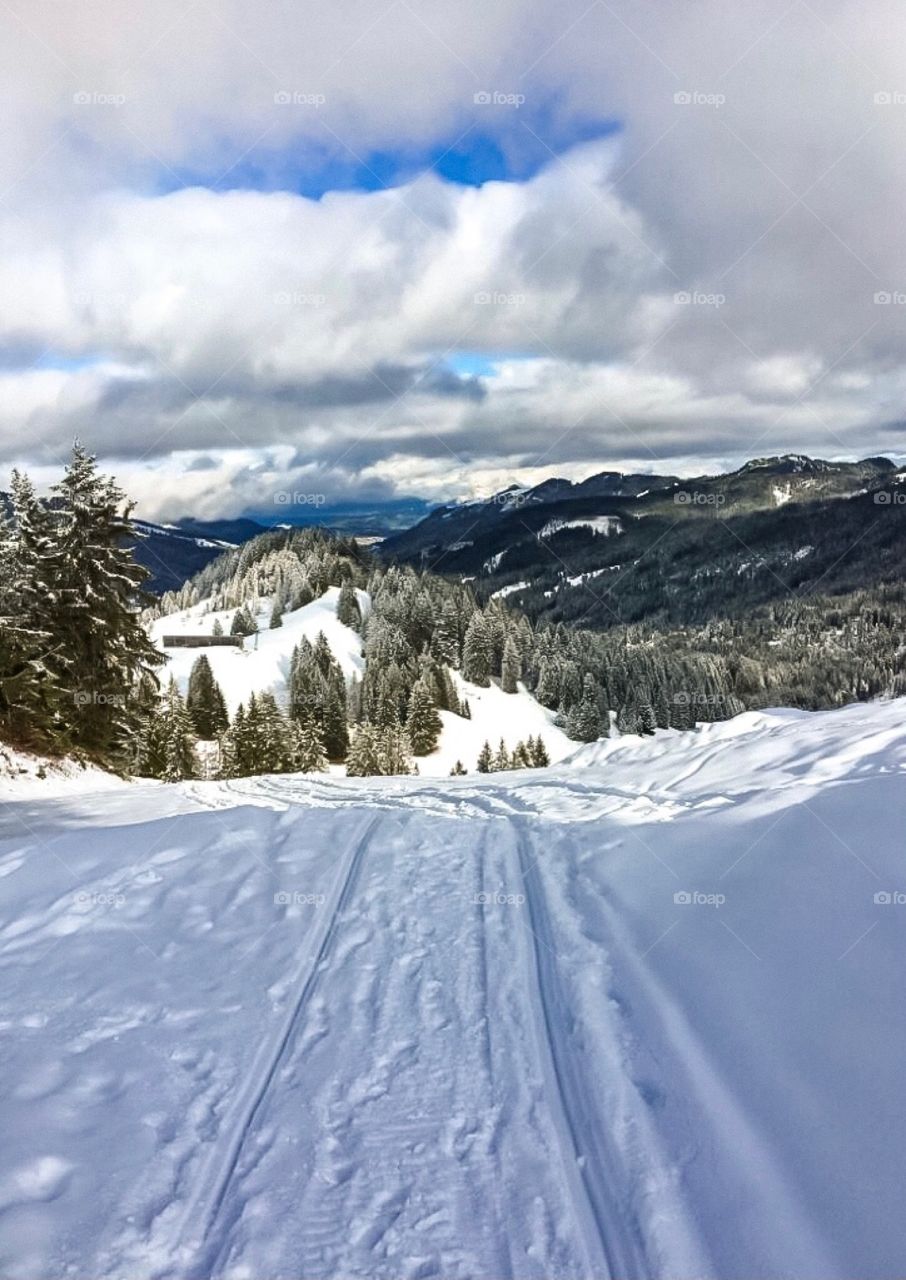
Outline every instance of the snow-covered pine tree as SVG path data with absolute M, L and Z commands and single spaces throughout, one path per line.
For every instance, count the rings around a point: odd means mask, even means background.
M 591 673 L 587 673 L 583 681 L 582 696 L 569 713 L 566 729 L 569 737 L 581 742 L 589 742 L 597 740 L 601 731 L 601 721 L 596 684 Z
M 355 588 L 348 578 L 341 587 L 337 603 L 337 617 L 340 622 L 356 631 L 360 631 L 362 626 L 362 616 Z
M 333 659 L 326 680 L 323 705 L 322 728 L 324 747 L 329 758 L 334 761 L 342 761 L 346 756 L 349 746 L 345 679 L 339 666 Z
M 446 598 L 442 606 L 431 636 L 430 648 L 432 656 L 439 662 L 447 666 L 457 667 L 459 663 L 459 624 L 456 606 L 452 598 Z
M 508 634 L 504 644 L 501 668 L 501 687 L 504 693 L 513 694 L 517 692 L 517 683 L 521 677 L 522 671 L 522 663 L 520 654 L 513 636 Z
M 490 640 L 484 617 L 480 610 L 476 610 L 470 620 L 464 636 L 462 669 L 464 678 L 481 687 L 488 687 L 490 683 L 489 677 L 491 666 Z
M 379 730 L 375 725 L 366 722 L 359 725 L 353 734 L 346 762 L 346 774 L 350 777 L 362 777 L 379 775 L 381 770 Z
M 224 632 L 223 626 L 221 621 L 218 617 L 214 622 L 212 630 L 212 636 L 219 637 L 223 636 Z
M 650 735 L 655 733 L 657 726 L 655 713 L 651 703 L 646 700 L 641 703 L 638 710 L 638 716 L 639 732 L 644 735 Z
M 53 633 L 49 646 L 74 705 L 68 717 L 72 742 L 104 761 L 123 757 L 138 723 L 130 702 L 134 685 L 143 672 L 151 672 L 163 661 L 141 623 L 139 609 L 152 600 L 141 591 L 149 572 L 135 562 L 130 544 L 139 537 L 130 519 L 133 506 L 111 478 L 98 474 L 95 458 L 76 441 L 62 480 L 52 488 L 58 502 L 53 528 L 50 570 L 54 583 Z
M 269 629 L 276 629 L 282 626 L 284 610 L 284 603 L 282 597 L 275 596 L 273 602 L 269 622 Z
M 459 759 L 457 759 L 453 767 L 450 771 L 450 776 L 465 776 L 467 772 Z
M 413 773 L 412 749 L 408 736 L 400 725 L 385 727 L 380 732 L 378 754 L 381 774 L 388 776 L 407 775 Z
M 321 735 L 317 725 L 313 719 L 294 726 L 294 741 L 293 766 L 296 771 L 307 773 L 320 773 L 328 771 L 328 760 Z
M 476 768 L 478 773 L 487 773 L 491 772 L 493 759 L 493 754 L 489 743 L 486 739 L 478 756 Z
M 534 741 L 531 750 L 531 761 L 532 767 L 547 767 L 550 763 L 550 758 L 546 747 L 540 735 Z
M 616 721 L 616 728 L 620 734 L 637 734 L 639 731 L 638 718 L 636 708 L 630 703 L 624 703 L 618 710 Z
M 198 737 L 207 740 L 217 738 L 228 726 L 228 715 L 223 694 L 214 677 L 207 655 L 202 654 L 195 661 L 190 672 L 186 696 L 186 705 Z
M 406 725 L 413 753 L 417 756 L 426 756 L 436 748 L 442 729 L 442 721 L 433 700 L 432 682 L 427 674 L 423 674 L 414 684 L 410 698 Z
M 554 709 L 559 705 L 560 697 L 560 673 L 558 665 L 555 659 L 549 656 L 543 656 L 540 661 L 538 679 L 534 692 L 536 699 L 544 706 L 550 709 Z
M 154 713 L 145 720 L 139 740 L 136 763 L 138 774 L 171 782 L 194 778 L 199 775 L 199 765 L 194 746 L 194 731 L 191 719 L 178 689 L 175 679 L 171 677 L 167 688 Z
M 230 635 L 248 637 L 256 634 L 258 629 L 256 620 L 247 604 L 242 604 L 235 612 L 230 628 Z
M 266 692 L 250 696 L 248 709 L 247 726 L 250 743 L 248 760 L 249 772 L 255 774 L 284 772 L 293 767 L 293 747 L 287 722 L 271 693 Z
M 38 501 L 28 478 L 12 471 L 12 523 L 0 523 L 0 736 L 8 742 L 50 750 L 61 750 L 68 746 L 61 704 L 66 694 L 60 683 L 63 664 L 50 648 L 53 638 L 54 585 L 47 572 L 52 546 L 48 512 Z
M 491 764 L 491 772 L 505 771 L 511 768 L 510 756 L 506 747 L 504 739 L 501 737 L 497 750 L 494 754 Z

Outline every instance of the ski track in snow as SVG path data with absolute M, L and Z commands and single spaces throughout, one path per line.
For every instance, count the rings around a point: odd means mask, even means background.
M 594 744 L 566 768 L 451 780 L 273 777 L 26 800 L 0 807 L 0 985 L 7 1056 L 0 1098 L 0 1273 L 8 1280 L 352 1280 L 751 1280 L 890 1279 L 906 1272 L 906 1254 L 895 1225 L 906 1143 L 899 1099 L 906 1033 L 896 1015 L 904 946 L 897 905 L 873 905 L 876 891 L 904 889 L 895 811 L 903 796 L 906 748 L 902 701 L 817 716 L 769 712 L 688 734 Z M 724 891 L 722 909 L 675 905 L 676 890 Z

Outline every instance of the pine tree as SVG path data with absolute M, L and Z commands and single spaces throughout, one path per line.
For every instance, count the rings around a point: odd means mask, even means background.
M 250 696 L 246 724 L 249 743 L 246 759 L 249 774 L 285 772 L 293 766 L 293 745 L 286 720 L 270 692 Z
M 549 766 L 550 762 L 550 758 L 546 747 L 540 735 L 534 741 L 530 752 L 532 767 L 540 768 Z
M 138 724 L 130 703 L 133 689 L 142 672 L 151 672 L 162 660 L 143 627 L 138 610 L 152 601 L 141 589 L 149 572 L 135 562 L 130 546 L 139 537 L 130 519 L 132 506 L 112 479 L 98 474 L 95 459 L 77 441 L 62 480 L 52 488 L 57 500 L 47 564 L 55 585 L 48 662 L 74 700 L 68 716 L 70 737 L 75 744 L 104 761 L 124 757 Z
M 465 776 L 467 772 L 458 758 L 450 772 L 450 776 Z
M 418 756 L 425 756 L 435 750 L 442 728 L 442 720 L 433 701 L 431 686 L 428 678 L 422 676 L 415 682 L 410 699 L 407 721 L 407 729 L 414 754 Z
M 493 755 L 489 742 L 486 739 L 478 757 L 476 768 L 478 773 L 488 773 L 492 771 Z
M 521 677 L 522 669 L 521 657 L 513 636 L 508 635 L 504 644 L 501 671 L 501 687 L 504 693 L 513 694 L 517 692 L 518 682 Z
M 595 682 L 591 673 L 587 673 L 584 680 L 581 700 L 572 708 L 567 721 L 567 732 L 569 737 L 581 742 L 589 742 L 597 740 L 601 731 L 601 719 Z
M 171 782 L 194 778 L 199 775 L 199 763 L 195 753 L 193 725 L 175 680 L 171 677 L 166 691 L 155 714 L 151 715 L 144 724 L 137 752 L 137 770 L 143 776 L 152 777 Z
M 221 637 L 224 633 L 223 626 L 221 621 L 218 617 L 214 622 L 212 630 L 212 635 L 216 637 Z
M 323 742 L 317 726 L 313 719 L 295 727 L 294 770 L 305 773 L 328 772 L 328 761 Z
M 346 761 L 346 774 L 350 777 L 362 777 L 379 775 L 381 771 L 379 729 L 370 723 L 363 723 L 354 731 Z
M 650 702 L 644 701 L 640 706 L 638 712 L 638 731 L 644 735 L 650 735 L 655 733 L 657 727 L 655 713 Z
M 619 709 L 617 714 L 616 723 L 617 730 L 621 734 L 637 734 L 639 731 L 638 719 L 635 707 L 629 703 L 624 703 Z
M 248 637 L 257 633 L 257 623 L 247 604 L 243 604 L 236 610 L 230 628 L 230 634 L 234 636 Z
M 537 684 L 534 693 L 537 700 L 545 707 L 551 709 L 555 708 L 559 705 L 560 697 L 560 672 L 555 660 L 550 657 L 543 657 L 540 664 Z
M 275 596 L 272 606 L 269 622 L 269 629 L 276 629 L 282 626 L 283 621 L 284 607 L 283 601 L 280 596 Z
M 493 772 L 510 770 L 511 764 L 510 757 L 503 738 L 501 738 L 496 752 L 491 763 L 491 771 Z
M 332 664 L 326 680 L 321 721 L 324 746 L 329 758 L 334 761 L 342 761 L 346 756 L 349 746 L 345 678 L 337 663 Z
M 455 667 L 459 666 L 459 623 L 455 603 L 451 598 L 447 598 L 441 607 L 439 615 L 431 637 L 430 647 L 432 655 L 436 660 L 445 665 Z
M 68 744 L 61 705 L 67 694 L 61 683 L 62 665 L 53 651 L 55 588 L 48 571 L 53 546 L 48 514 L 35 495 L 29 480 L 14 470 L 12 477 L 12 525 L 0 524 L 0 736 L 19 745 L 62 751 Z
M 186 705 L 198 737 L 207 740 L 217 738 L 228 726 L 228 718 L 225 701 L 221 690 L 214 677 L 207 655 L 202 654 L 196 659 L 189 676 L 186 698 Z
M 351 581 L 347 579 L 341 587 L 337 603 L 337 617 L 340 622 L 356 631 L 360 631 L 362 626 L 362 615 L 355 589 Z
M 488 687 L 490 683 L 489 677 L 491 660 L 490 642 L 484 616 L 479 610 L 472 615 L 465 634 L 463 645 L 463 677 L 481 687 Z
M 412 751 L 409 739 L 404 729 L 397 725 L 385 728 L 380 731 L 378 753 L 380 773 L 387 776 L 408 775 L 414 771 L 411 759 Z

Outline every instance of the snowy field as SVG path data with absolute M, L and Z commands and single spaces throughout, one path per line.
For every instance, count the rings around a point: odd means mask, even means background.
M 0 807 L 0 972 L 4 1049 L 0 1111 L 0 1275 L 9 1279 L 312 1280 L 316 1277 L 471 1280 L 663 1277 L 667 1280 L 893 1280 L 906 1274 L 902 1205 L 906 1158 L 904 973 L 906 969 L 906 706 L 900 701 L 823 714 L 755 713 L 701 731 L 596 744 L 559 768 L 451 780 L 272 778 L 165 786 L 146 784 L 44 797 L 35 788 Z
M 329 588 L 318 600 L 284 615 L 282 627 L 268 630 L 271 602 L 265 599 L 257 616 L 259 634 L 246 639 L 244 648 L 205 646 L 189 649 L 164 649 L 162 636 L 183 634 L 210 635 L 217 620 L 228 633 L 235 610 L 207 612 L 207 602 L 154 621 L 150 634 L 168 661 L 161 673 L 164 682 L 172 675 L 185 695 L 191 668 L 201 653 L 208 657 L 214 676 L 223 692 L 231 717 L 240 703 L 247 703 L 250 693 L 271 692 L 284 707 L 288 700 L 288 680 L 293 649 L 304 637 L 313 643 L 322 631 L 347 679 L 364 672 L 361 636 L 336 618 L 339 588 Z M 447 777 L 458 759 L 470 773 L 486 740 L 495 748 L 502 737 L 509 751 L 530 736 L 542 736 L 550 759 L 555 763 L 572 753 L 577 745 L 553 724 L 554 714 L 540 705 L 521 685 L 518 693 L 505 695 L 496 683 L 487 689 L 474 685 L 452 670 L 451 674 L 459 696 L 469 700 L 470 720 L 441 710 L 443 726 L 438 749 L 416 761 L 421 776 Z M 371 603 L 366 592 L 359 591 L 360 606 L 366 615 Z M 333 766 L 330 772 L 344 776 L 345 766 Z

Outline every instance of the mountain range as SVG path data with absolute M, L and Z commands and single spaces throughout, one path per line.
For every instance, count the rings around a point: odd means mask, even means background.
M 835 463 L 798 455 L 753 459 L 733 472 L 691 478 L 602 472 L 577 485 L 558 477 L 531 488 L 513 486 L 485 500 L 440 507 L 413 528 L 383 540 L 379 555 L 470 580 L 479 596 L 504 595 L 534 617 L 606 627 L 616 623 L 646 620 L 681 624 L 807 591 L 833 593 L 902 578 L 906 557 L 906 473 L 885 457 Z

